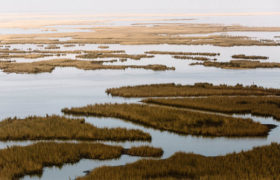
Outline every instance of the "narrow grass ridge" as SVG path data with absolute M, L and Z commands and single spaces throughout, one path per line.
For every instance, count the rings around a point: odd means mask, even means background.
M 32 116 L 23 119 L 15 118 L 9 118 L 0 122 L 0 139 L 5 141 L 10 140 L 99 140 L 122 141 L 135 141 L 133 140 L 150 141 L 152 137 L 148 134 L 140 130 L 130 130 L 123 128 L 98 128 L 88 123 L 86 123 L 84 119 L 72 119 L 60 116 L 53 115 L 44 117 Z
M 264 62 L 248 60 L 232 60 L 228 62 L 216 62 L 210 61 L 198 62 L 190 64 L 191 65 L 202 65 L 208 67 L 215 67 L 225 69 L 248 69 L 265 68 L 280 68 L 280 63 L 272 62 Z
M 0 62 L 0 69 L 7 73 L 26 73 L 31 74 L 42 73 L 46 72 L 50 73 L 57 67 L 73 67 L 84 70 L 97 70 L 104 69 L 121 70 L 129 68 L 140 68 L 149 70 L 160 71 L 171 70 L 175 70 L 175 68 L 173 67 L 168 67 L 164 65 L 153 64 L 153 65 L 120 65 L 103 65 L 104 61 L 99 62 L 97 61 L 84 61 L 80 60 L 64 59 L 53 59 L 55 60 L 50 60 L 42 61 L 27 63 L 22 63 L 4 62 Z
M 280 120 L 280 97 L 246 97 L 242 96 L 228 97 L 214 96 L 216 97 L 196 98 L 151 98 L 143 100 L 143 102 L 147 103 L 164 105 L 176 107 L 190 108 L 195 109 L 211 111 L 217 112 L 228 113 L 232 114 L 235 113 L 239 113 L 244 114 L 249 113 L 255 115 L 270 117 L 274 117 L 275 119 Z
M 254 95 L 258 96 L 267 95 L 280 95 L 280 90 L 276 89 L 259 87 L 254 85 L 250 86 L 244 86 L 240 84 L 236 84 L 235 86 L 225 85 L 215 85 L 208 83 L 196 83 L 193 85 L 184 85 L 171 83 L 169 84 L 156 84 L 148 85 L 128 86 L 117 88 L 111 88 L 106 90 L 106 93 L 113 96 L 130 97 L 167 97 L 190 96 L 206 96 L 221 95 L 225 96 L 232 95 Z
M 253 59 L 266 60 L 269 58 L 266 56 L 250 56 L 243 54 L 236 54 L 238 55 L 233 55 L 232 58 L 239 59 L 250 59 L 255 60 Z
M 180 55 L 195 56 L 218 56 L 221 54 L 219 53 L 202 52 L 182 52 L 166 51 L 147 51 L 144 53 L 148 54 L 152 54 L 156 55 L 154 54 L 165 55 L 175 55 L 179 56 Z
M 96 104 L 79 108 L 63 109 L 62 112 L 66 114 L 90 116 L 98 116 L 119 118 L 153 128 L 188 135 L 219 136 L 237 137 L 248 136 L 267 136 L 270 129 L 266 126 L 249 119 L 236 118 L 224 116 L 190 111 L 165 107 L 136 104 Z

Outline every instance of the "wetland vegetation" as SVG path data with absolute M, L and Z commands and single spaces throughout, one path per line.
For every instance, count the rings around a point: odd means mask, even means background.
M 230 97 L 212 96 L 214 97 L 196 98 L 152 98 L 144 100 L 142 102 L 177 107 L 197 109 L 217 112 L 228 113 L 234 114 L 232 113 L 250 114 L 269 117 L 273 117 L 278 120 L 280 120 L 280 97 L 270 96 L 265 97 L 259 96 L 258 97 L 254 96 L 251 97 L 247 96 L 238 96 Z
M 118 70 L 130 68 L 139 68 L 157 71 L 174 70 L 176 69 L 173 67 L 168 67 L 164 65 L 153 64 L 151 65 L 103 65 L 104 61 L 99 62 L 97 61 L 84 61 L 68 59 L 53 59 L 55 60 L 50 60 L 40 61 L 28 63 L 22 63 L 4 62 L 0 62 L 0 70 L 1 68 L 4 72 L 11 73 L 38 73 L 51 72 L 57 67 L 74 67 L 79 69 L 88 70 L 110 69 L 115 70 L 113 69 Z
M 239 59 L 250 59 L 252 60 L 257 59 L 262 60 L 266 60 L 270 57 L 264 56 L 251 56 L 253 55 L 249 56 L 244 54 L 235 54 L 237 55 L 233 55 L 232 58 Z
M 208 61 L 193 63 L 190 65 L 202 65 L 208 67 L 216 67 L 224 69 L 248 69 L 265 68 L 280 68 L 280 63 L 272 62 L 263 62 L 252 60 L 232 60 L 228 62 L 218 62 Z
M 166 97 L 189 96 L 202 96 L 225 95 L 254 95 L 258 96 L 265 95 L 280 95 L 280 90 L 278 89 L 267 88 L 259 87 L 255 85 L 249 86 L 244 86 L 240 84 L 236 84 L 235 86 L 225 85 L 215 85 L 207 83 L 196 83 L 193 85 L 184 85 L 171 83 L 169 84 L 156 84 L 148 85 L 128 86 L 117 88 L 111 88 L 106 90 L 107 94 L 111 94 L 112 96 L 131 97 Z
M 275 143 L 272 144 L 267 146 L 254 148 L 254 149 L 247 152 L 234 153 L 223 156 L 208 157 L 195 154 L 177 153 L 168 159 L 156 160 L 148 160 L 146 159 L 122 166 L 116 166 L 112 167 L 106 166 L 95 169 L 87 176 L 78 178 L 78 180 L 100 179 L 101 180 L 109 179 L 122 180 L 130 180 L 132 176 L 135 179 L 200 179 L 220 180 L 229 179 L 280 179 L 280 159 L 278 158 L 280 155 L 280 145 Z
M 270 129 L 266 126 L 249 119 L 236 118 L 219 115 L 198 112 L 159 106 L 153 106 L 137 104 L 96 104 L 94 105 L 90 105 L 78 108 L 66 108 L 61 111 L 64 113 L 74 115 L 92 116 L 113 117 L 122 119 L 157 129 L 164 130 L 181 134 L 185 134 L 209 136 L 226 136 L 230 137 L 235 136 L 266 136 Z
M 0 140 L 4 141 L 13 140 L 85 140 L 90 140 L 88 141 L 97 140 L 124 141 L 134 141 L 132 140 L 150 141 L 151 137 L 149 134 L 139 130 L 130 130 L 123 128 L 98 128 L 88 123 L 86 123 L 84 119 L 72 119 L 60 116 L 53 115 L 43 117 L 33 116 L 27 117 L 23 119 L 16 118 L 10 118 L 0 121 Z
M 149 147 L 135 147 L 131 150 L 129 149 L 125 149 L 119 146 L 112 146 L 96 143 L 64 143 L 46 142 L 42 142 L 31 145 L 22 147 L 20 146 L 13 146 L 6 149 L 0 150 L 0 179 L 3 180 L 18 179 L 23 176 L 29 174 L 35 174 L 39 175 L 42 174 L 43 167 L 50 166 L 61 166 L 66 163 L 75 163 L 83 159 L 90 159 L 105 160 L 119 158 L 123 154 L 130 154 L 134 156 L 141 156 L 145 157 L 152 156 L 157 156 L 161 149 Z

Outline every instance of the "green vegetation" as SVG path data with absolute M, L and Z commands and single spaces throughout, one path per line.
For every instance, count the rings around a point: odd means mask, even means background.
M 163 150 L 161 148 L 157 148 L 146 146 L 142 146 L 140 147 L 132 147 L 129 149 L 127 149 L 125 153 L 132 156 L 151 157 L 161 157 L 163 154 Z
M 224 85 L 215 85 L 207 83 L 197 83 L 193 85 L 184 85 L 176 84 L 156 84 L 150 85 L 128 86 L 124 87 L 107 89 L 106 92 L 112 96 L 133 97 L 167 97 L 190 96 L 201 96 L 224 95 L 280 95 L 280 90 L 276 89 L 269 89 L 261 87 L 258 87 L 254 85 L 250 86 L 243 86 L 239 84 L 234 86 Z
M 167 55 L 176 55 L 174 56 L 178 55 L 176 56 L 180 55 L 195 56 L 218 56 L 221 54 L 219 53 L 213 53 L 205 52 L 207 53 L 201 52 L 181 52 L 165 51 L 148 51 L 144 53 L 148 54 L 152 54 Z
M 79 108 L 63 109 L 62 112 L 66 114 L 78 115 L 112 117 L 119 118 L 136 123 L 162 130 L 166 130 L 172 132 L 184 134 L 211 136 L 266 136 L 269 131 L 268 127 L 259 123 L 254 122 L 250 119 L 243 119 L 205 113 L 198 112 L 194 112 L 186 110 L 165 107 L 144 105 L 136 104 L 98 104 L 94 105 L 90 105 L 83 107 Z
M 267 116 L 271 116 L 279 120 L 280 120 L 280 97 L 247 97 L 242 97 L 238 96 L 232 97 L 224 97 L 214 96 L 216 97 L 198 98 L 180 98 L 158 99 L 147 99 L 143 101 L 148 103 L 180 107 L 197 109 L 210 111 L 228 113 L 243 113 L 241 114 L 249 113 L 255 115 Z
M 208 157 L 194 154 L 178 153 L 167 159 L 159 160 L 140 160 L 134 163 L 121 166 L 108 167 L 108 166 L 98 168 L 94 170 L 88 175 L 76 180 L 86 180 L 91 179 L 106 180 L 110 179 L 119 180 L 127 180 L 134 179 L 138 180 L 143 179 L 164 179 L 168 180 L 175 179 L 200 179 L 219 180 L 258 179 L 279 179 L 280 177 L 280 154 L 280 145 L 274 143 L 268 146 L 254 148 L 253 150 L 246 152 L 235 153 L 224 156 Z
M 72 119 L 59 116 L 53 115 L 44 117 L 32 116 L 22 119 L 14 118 L 10 118 L 0 121 L 0 140 L 105 140 L 120 141 L 131 140 L 129 141 L 138 140 L 143 140 L 148 141 L 152 139 L 150 135 L 139 130 L 128 130 L 124 128 L 114 128 L 110 129 L 106 128 L 98 128 L 88 123 L 86 123 L 84 119 Z
M 211 59 L 206 57 L 202 57 L 198 56 L 200 57 L 186 56 L 173 56 L 173 58 L 177 59 L 190 60 L 205 61 L 211 61 L 211 60 L 215 61 L 218 59 Z
M 266 60 L 269 58 L 266 56 L 248 56 L 243 54 L 239 54 L 237 55 L 233 55 L 232 58 L 239 59 L 253 59 L 251 60 L 258 59 Z
M 75 163 L 82 159 L 93 159 L 104 160 L 118 158 L 123 154 L 126 154 L 126 151 L 130 151 L 123 148 L 119 146 L 112 146 L 95 143 L 55 143 L 52 142 L 48 143 L 38 143 L 31 145 L 23 147 L 17 146 L 10 147 L 6 149 L 0 150 L 0 179 L 3 180 L 17 179 L 25 175 L 30 174 L 41 174 L 43 167 L 48 166 L 61 166 L 66 163 Z M 145 157 L 150 155 L 154 156 L 157 148 L 145 147 L 137 147 L 142 150 L 143 148 L 142 153 L 138 153 L 137 148 L 133 148 L 132 153 L 134 155 L 142 155 Z
M 228 62 L 215 62 L 207 61 L 195 63 L 190 64 L 193 65 L 201 65 L 209 67 L 218 67 L 224 69 L 248 69 L 265 68 L 280 68 L 280 63 L 272 62 L 265 62 L 246 60 L 232 60 Z
M 83 61 L 68 59 L 56 59 L 54 60 L 50 60 L 33 62 L 29 63 L 22 63 L 4 62 L 0 62 L 0 70 L 1 68 L 4 72 L 11 73 L 35 73 L 52 72 L 55 68 L 56 67 L 74 67 L 79 69 L 88 70 L 110 69 L 121 70 L 119 69 L 135 68 L 139 68 L 148 69 L 156 71 L 175 70 L 175 68 L 173 67 L 168 67 L 164 65 L 156 65 L 158 64 L 152 65 L 120 65 L 103 65 L 104 62 L 92 61 Z

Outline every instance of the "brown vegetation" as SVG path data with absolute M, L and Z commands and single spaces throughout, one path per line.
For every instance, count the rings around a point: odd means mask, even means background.
M 193 85 L 184 85 L 176 84 L 160 84 L 146 85 L 132 86 L 128 86 L 117 88 L 110 88 L 105 91 L 113 96 L 132 97 L 167 97 L 190 96 L 201 96 L 224 95 L 280 95 L 280 89 L 269 89 L 253 85 L 251 86 L 243 86 L 239 84 L 234 86 L 224 85 L 215 85 L 207 83 L 197 83 Z
M 144 100 L 144 102 L 149 103 L 164 105 L 179 107 L 190 108 L 210 111 L 228 113 L 240 113 L 244 114 L 249 113 L 255 115 L 267 116 L 271 116 L 279 120 L 280 120 L 280 97 L 259 97 L 261 96 L 255 97 L 248 97 L 241 96 L 229 97 L 213 96 L 215 97 L 199 98 L 180 98 L 156 99 L 158 98 Z
M 150 135 L 139 130 L 130 130 L 123 128 L 114 128 L 110 129 L 106 128 L 98 128 L 88 123 L 86 123 L 84 119 L 72 119 L 59 116 L 53 115 L 44 117 L 32 116 L 23 119 L 13 118 L 9 118 L 4 120 L 0 122 L 0 140 L 64 140 L 103 140 L 120 141 L 131 140 L 129 141 L 138 140 L 152 140 Z
M 27 63 L 22 63 L 4 62 L 0 62 L 0 70 L 1 68 L 4 72 L 11 73 L 35 73 L 52 72 L 55 68 L 56 67 L 74 67 L 79 69 L 88 70 L 110 69 L 118 69 L 137 68 L 148 69 L 156 71 L 174 70 L 176 68 L 172 67 L 168 67 L 164 65 L 156 65 L 158 64 L 152 65 L 120 65 L 103 65 L 103 62 L 93 61 L 83 61 L 68 59 L 56 59 L 54 60 L 50 60 L 42 61 Z
M 60 49 L 60 47 L 55 44 L 51 44 L 47 46 L 46 45 L 45 49 Z
M 173 35 L 190 34 L 205 34 L 217 32 L 255 31 L 256 32 L 279 32 L 279 27 L 258 27 L 232 26 L 228 26 L 213 24 L 199 24 L 183 23 L 177 24 L 171 23 L 173 24 L 160 24 L 152 27 L 140 26 L 128 26 L 96 27 L 90 32 L 55 33 L 41 34 L 4 35 L 0 36 L 1 40 L 1 44 L 126 44 L 130 45 L 149 44 L 169 44 L 192 45 L 204 45 L 227 46 L 278 46 L 279 42 L 271 40 L 272 41 L 265 41 L 253 39 L 245 36 L 234 36 L 214 35 L 204 36 L 206 35 L 191 37 L 183 37 L 175 36 Z M 54 38 L 72 37 L 72 39 L 64 42 L 48 38 Z M 166 34 L 168 36 L 162 36 L 162 34 Z
M 88 53 L 90 54 L 86 54 L 75 56 L 78 58 L 92 59 L 101 58 L 127 58 L 135 60 L 139 60 L 143 58 L 152 58 L 155 56 L 143 54 L 136 55 L 122 54 L 118 54 L 102 53 Z
M 189 56 L 218 56 L 221 54 L 219 53 L 200 52 L 182 52 L 166 51 L 148 51 L 144 53 L 148 54 L 152 54 L 167 55 L 175 55 L 179 56 L 180 54 L 180 56 L 184 55 Z
M 269 131 L 268 127 L 259 123 L 254 122 L 250 119 L 243 119 L 197 112 L 188 111 L 188 110 L 177 109 L 165 107 L 154 106 L 135 104 L 97 104 L 95 105 L 90 105 L 83 107 L 79 108 L 63 109 L 62 112 L 66 114 L 90 116 L 97 116 L 121 118 L 122 119 L 140 124 L 157 129 L 170 131 L 182 134 L 200 135 L 211 136 L 266 136 Z
M 216 67 L 224 69 L 248 69 L 265 68 L 280 68 L 280 63 L 270 62 L 251 61 L 249 60 L 232 60 L 229 62 L 214 62 L 208 61 L 196 63 L 192 63 L 191 65 L 201 65 L 209 67 Z
M 98 168 L 94 170 L 88 175 L 76 180 L 86 180 L 91 179 L 106 180 L 104 179 L 124 180 L 137 179 L 135 180 L 146 179 L 198 179 L 221 180 L 227 179 L 227 180 L 250 179 L 279 179 L 280 177 L 280 154 L 280 145 L 275 143 L 268 146 L 254 148 L 253 150 L 246 152 L 235 153 L 224 156 L 208 157 L 194 154 L 178 153 L 167 159 L 159 160 L 140 160 L 134 163 L 121 166 L 117 166 L 111 167 L 107 166 Z
M 98 46 L 99 49 L 108 49 L 110 47 L 108 46 Z
M 236 54 L 238 55 L 233 55 L 232 58 L 239 59 L 249 59 L 254 60 L 257 59 L 266 60 L 269 58 L 266 56 L 249 56 L 242 54 Z
M 125 153 L 132 156 L 151 157 L 161 157 L 163 154 L 163 150 L 160 148 L 156 148 L 148 146 L 142 146 L 140 147 L 132 147 L 129 149 L 127 149 Z
M 37 54 L 0 54 L 0 58 L 3 59 L 18 58 L 33 59 L 48 57 L 53 56 L 52 54 L 41 54 L 35 53 Z
M 23 176 L 27 174 L 41 174 L 43 167 L 48 166 L 61 166 L 66 163 L 75 163 L 82 159 L 93 159 L 104 160 L 118 158 L 123 154 L 126 154 L 126 151 L 130 151 L 123 148 L 119 146 L 112 146 L 100 144 L 84 143 L 52 143 L 38 143 L 31 145 L 23 147 L 17 146 L 10 147 L 6 149 L 0 150 L 0 179 L 3 180 L 18 179 Z M 134 155 L 146 157 L 150 155 L 154 156 L 157 148 L 145 147 L 136 147 L 138 148 L 133 148 L 132 153 Z M 137 149 L 140 149 L 140 153 L 138 153 Z
M 198 56 L 200 57 L 186 56 L 173 56 L 173 58 L 177 59 L 190 60 L 205 61 L 211 61 L 211 60 L 215 61 L 218 59 L 211 59 L 206 57 L 202 57 Z

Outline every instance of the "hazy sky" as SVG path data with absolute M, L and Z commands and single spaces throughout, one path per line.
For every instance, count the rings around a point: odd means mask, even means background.
M 164 13 L 191 13 L 195 12 L 199 13 L 208 12 L 249 12 L 272 11 L 276 11 L 280 12 L 280 0 L 1 0 L 0 12 L 67 12 L 96 13 Z

